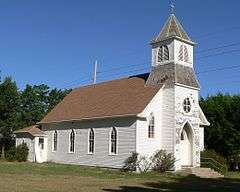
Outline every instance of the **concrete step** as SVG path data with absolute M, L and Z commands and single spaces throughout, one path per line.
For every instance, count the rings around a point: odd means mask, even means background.
M 192 174 L 201 178 L 221 178 L 225 176 L 217 172 L 210 168 L 206 168 L 196 167 L 192 168 L 194 167 L 182 167 L 182 169 L 183 170 L 179 171 L 185 174 Z

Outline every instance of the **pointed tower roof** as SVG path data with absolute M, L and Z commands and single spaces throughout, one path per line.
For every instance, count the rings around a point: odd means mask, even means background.
M 160 42 L 168 39 L 175 38 L 176 38 L 191 44 L 194 44 L 194 42 L 193 42 L 185 31 L 180 23 L 174 14 L 171 14 L 168 19 L 160 33 L 156 38 L 151 41 L 152 44 Z

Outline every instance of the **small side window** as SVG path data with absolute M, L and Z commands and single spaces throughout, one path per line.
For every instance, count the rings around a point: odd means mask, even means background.
M 148 138 L 154 138 L 155 132 L 155 120 L 153 114 L 150 115 L 148 130 Z
M 39 138 L 39 147 L 42 151 L 44 148 L 44 138 Z

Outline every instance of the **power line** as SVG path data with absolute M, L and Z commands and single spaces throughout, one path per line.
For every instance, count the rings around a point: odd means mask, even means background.
M 205 49 L 198 51 L 194 52 L 197 53 L 195 54 L 202 53 L 210 51 L 217 50 L 224 48 L 235 46 L 240 45 L 240 42 L 236 43 L 233 43 L 220 46 L 207 49 Z
M 127 73 L 129 74 L 132 73 L 141 71 L 150 69 L 148 68 L 143 68 L 139 69 L 133 70 L 127 72 Z M 109 77 L 117 75 L 121 75 L 123 73 L 127 74 L 126 73 L 126 72 L 124 72 L 120 72 L 122 73 L 114 73 L 110 75 L 106 76 L 102 76 L 101 78 Z
M 149 63 L 150 65 L 150 62 L 146 62 L 148 61 L 140 63 L 134 65 L 130 65 L 122 67 L 110 68 L 112 69 L 100 71 L 97 73 L 106 73 L 117 70 L 125 69 L 126 68 L 139 66 L 144 65 Z
M 240 68 L 240 65 L 236 65 L 232 66 L 224 67 L 213 69 L 207 70 L 198 72 L 195 74 L 202 74 L 206 73 L 219 71 L 233 69 Z
M 135 69 L 135 70 L 126 71 L 115 73 L 113 73 L 109 75 L 104 75 L 104 73 L 107 73 L 112 71 L 118 71 L 113 68 L 112 67 L 111 71 L 110 70 L 106 71 L 102 71 L 100 75 L 99 74 L 99 79 L 103 79 L 108 78 L 114 76 L 120 75 L 124 73 L 127 74 L 129 74 L 145 70 L 146 72 L 149 68 L 144 67 L 146 68 Z M 212 69 L 196 72 L 196 74 L 204 74 L 218 71 L 227 70 L 233 69 L 240 68 L 240 65 L 232 65 L 234 66 L 230 66 L 218 68 Z M 71 84 L 68 86 L 75 85 L 77 83 L 78 85 L 82 83 L 90 82 L 91 80 L 90 76 L 89 78 L 85 78 L 84 80 L 80 81 L 76 80 L 69 83 Z M 123 67 L 126 68 L 128 67 Z
M 59 86 L 60 87 L 70 87 L 75 84 L 78 83 L 79 84 L 87 82 L 90 82 L 91 80 L 91 78 L 89 77 L 85 78 L 84 78 L 79 81 L 80 80 L 76 80 L 68 82 Z
M 240 49 L 238 49 L 236 50 L 224 51 L 219 53 L 206 55 L 207 56 L 197 57 L 198 60 L 211 57 L 216 56 L 228 54 L 240 52 Z
M 240 29 L 240 26 L 232 26 L 234 27 L 230 27 L 219 29 L 219 30 L 208 33 L 201 35 L 199 35 L 194 38 L 199 39 L 200 39 L 212 36 L 213 35 L 219 34 L 219 32 L 223 32 L 228 31 L 228 32 L 232 30 L 236 30 Z

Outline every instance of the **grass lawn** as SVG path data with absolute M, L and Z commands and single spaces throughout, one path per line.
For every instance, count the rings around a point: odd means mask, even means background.
M 184 192 L 209 192 L 232 191 L 240 191 L 240 173 L 230 173 L 223 179 L 202 179 L 192 176 L 183 176 L 172 174 L 165 174 L 149 173 L 145 174 L 123 173 L 117 170 L 112 170 L 71 165 L 47 164 L 19 163 L 0 162 L 0 192 L 96 192 L 100 191 L 115 192 L 147 192 L 168 191 L 173 192 L 177 191 Z

